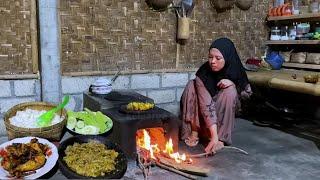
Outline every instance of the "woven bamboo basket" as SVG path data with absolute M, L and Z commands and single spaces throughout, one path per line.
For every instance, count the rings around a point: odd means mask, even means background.
M 55 107 L 56 107 L 56 105 L 44 102 L 28 102 L 26 103 L 22 103 L 14 106 L 6 112 L 4 118 L 4 122 L 6 127 L 8 138 L 9 140 L 20 137 L 33 136 L 47 139 L 55 141 L 59 141 L 61 137 L 63 130 L 67 120 L 67 114 L 65 109 L 60 110 L 57 114 L 64 117 L 64 119 L 60 122 L 51 126 L 40 128 L 24 128 L 15 126 L 11 124 L 10 123 L 9 119 L 14 116 L 16 115 L 17 111 L 22 111 L 28 108 L 30 109 L 37 110 L 45 110 L 47 111 Z

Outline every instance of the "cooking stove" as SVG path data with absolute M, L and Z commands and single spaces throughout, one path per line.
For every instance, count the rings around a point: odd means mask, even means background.
M 148 102 L 153 103 L 154 101 L 147 97 L 132 91 L 126 90 L 128 91 L 113 91 L 106 95 L 95 95 L 91 93 L 84 93 L 84 107 L 90 109 L 94 111 L 100 111 L 111 118 L 113 121 L 113 128 L 108 132 L 107 137 L 112 141 L 120 145 L 123 150 L 128 158 L 136 158 L 136 134 L 137 130 L 149 128 L 155 128 L 160 127 L 164 129 L 164 135 L 166 139 L 172 138 L 174 149 L 178 151 L 179 120 L 177 116 L 163 109 L 156 107 L 149 113 L 137 114 L 130 114 L 124 113 L 119 111 L 121 105 L 125 105 L 133 101 L 137 101 Z

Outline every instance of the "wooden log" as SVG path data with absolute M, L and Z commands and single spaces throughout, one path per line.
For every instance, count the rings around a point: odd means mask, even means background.
M 202 167 L 195 166 L 190 164 L 178 163 L 176 163 L 174 159 L 170 159 L 163 157 L 158 156 L 159 162 L 160 163 L 178 170 L 181 171 L 191 174 L 202 176 L 208 176 L 210 172 L 210 169 Z
M 186 173 L 180 171 L 176 169 L 162 164 L 158 162 L 155 162 L 156 165 L 161 168 L 167 170 L 178 174 L 188 178 L 191 179 L 197 179 L 197 177 Z
M 214 155 L 216 153 L 211 152 L 207 152 L 205 153 L 195 154 L 187 156 L 190 158 L 197 158 L 206 157 L 210 155 Z M 244 154 L 248 155 L 248 152 L 245 151 L 239 148 L 231 146 L 225 146 L 220 150 L 225 149 L 232 149 L 237 150 Z

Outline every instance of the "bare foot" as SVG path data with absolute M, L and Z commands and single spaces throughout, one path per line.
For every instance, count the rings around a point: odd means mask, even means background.
M 199 141 L 198 135 L 197 132 L 192 132 L 192 134 L 188 137 L 185 139 L 185 142 L 188 146 L 193 147 L 197 145 Z

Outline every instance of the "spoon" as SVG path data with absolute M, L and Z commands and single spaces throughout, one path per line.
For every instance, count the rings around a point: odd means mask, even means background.
M 108 85 L 108 86 L 112 85 L 113 82 L 117 79 L 120 74 L 121 71 L 119 69 L 118 71 L 111 80 L 109 84 Z
M 56 107 L 44 113 L 40 116 L 37 119 L 37 123 L 38 127 L 44 127 L 49 126 L 56 112 L 58 112 L 61 108 L 62 110 L 69 101 L 70 97 L 71 96 L 64 96 L 63 101 L 63 102 Z

